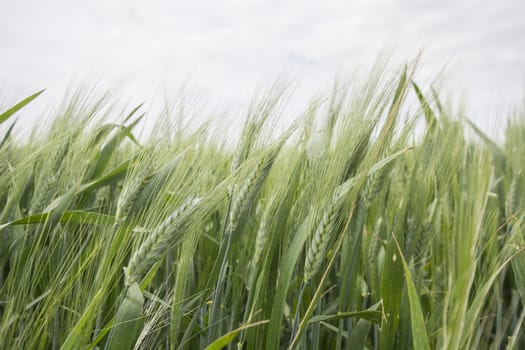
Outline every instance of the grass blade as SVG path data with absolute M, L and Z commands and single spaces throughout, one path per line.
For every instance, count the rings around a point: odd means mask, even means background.
M 18 120 L 17 118 L 11 125 L 4 136 L 1 142 L 0 143 L 0 150 L 8 140 L 12 132 L 12 131 Z
M 367 311 L 345 312 L 341 312 L 336 314 L 328 315 L 322 315 L 312 316 L 308 322 L 309 324 L 318 323 L 316 322 L 334 321 L 349 318 L 354 318 L 363 319 L 371 322 L 378 323 L 380 322 L 382 314 L 380 311 L 376 311 L 366 310 Z
M 207 350 L 220 350 L 229 345 L 237 336 L 241 331 L 254 327 L 268 323 L 269 321 L 265 320 L 244 325 L 236 329 L 225 334 L 213 342 L 204 349 Z
M 430 350 L 429 341 L 424 318 L 418 294 L 411 276 L 411 274 L 398 242 L 394 235 L 393 239 L 397 247 L 401 260 L 405 274 L 405 279 L 408 291 L 410 309 L 412 332 L 412 337 L 414 349 Z
M 115 220 L 114 216 L 78 210 L 74 210 L 72 211 L 65 211 L 60 218 L 60 222 L 67 223 L 87 224 L 94 225 L 113 225 Z M 42 213 L 40 214 L 35 214 L 0 225 L 0 231 L 5 228 L 10 226 L 45 223 L 49 217 L 49 213 Z
M 107 350 L 133 349 L 134 346 L 138 338 L 143 325 L 143 314 L 144 296 L 137 283 L 133 283 L 128 288 L 125 297 L 116 314 L 114 325 L 110 332 L 108 341 L 105 348 Z
M 0 125 L 7 120 L 13 115 L 36 98 L 46 90 L 44 89 L 24 99 L 16 104 L 6 111 L 0 114 Z

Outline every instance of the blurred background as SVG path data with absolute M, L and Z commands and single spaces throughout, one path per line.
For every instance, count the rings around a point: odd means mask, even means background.
M 80 1 L 50 0 L 46 1 L 2 0 L 0 6 L 0 98 L 2 107 L 43 88 L 48 90 L 21 114 L 29 124 L 41 110 L 49 110 L 62 99 L 66 91 L 80 82 L 98 82 L 100 86 L 111 87 L 116 81 L 122 85 L 118 95 L 124 103 L 154 102 L 179 95 L 182 89 L 188 89 L 207 100 L 212 109 L 235 111 L 245 108 L 257 87 L 266 85 L 281 77 L 293 82 L 294 104 L 303 105 L 317 93 L 327 91 L 336 76 L 350 76 L 353 71 L 368 69 L 386 48 L 394 57 L 393 62 L 401 62 L 424 49 L 417 81 L 424 91 L 441 76 L 440 91 L 443 97 L 465 106 L 466 115 L 492 135 L 505 126 L 505 118 L 514 110 L 524 106 L 525 97 L 525 0 L 432 1 L 399 0 L 395 1 L 220 1 L 155 1 L 113 0 Z

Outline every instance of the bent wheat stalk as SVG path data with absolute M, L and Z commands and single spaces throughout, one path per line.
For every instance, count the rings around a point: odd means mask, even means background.
M 130 285 L 136 282 L 140 282 L 141 278 L 154 263 L 163 257 L 175 235 L 179 234 L 179 230 L 184 220 L 197 206 L 201 202 L 200 198 L 191 198 L 186 201 L 170 215 L 158 226 L 154 230 L 135 252 L 130 259 L 128 265 L 124 270 L 126 278 L 126 285 Z

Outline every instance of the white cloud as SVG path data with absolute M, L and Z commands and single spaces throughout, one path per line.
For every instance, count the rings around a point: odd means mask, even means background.
M 109 81 L 132 76 L 132 81 L 125 93 L 132 99 L 141 100 L 151 98 L 161 82 L 173 93 L 190 77 L 192 82 L 214 96 L 236 104 L 248 100 L 257 83 L 267 83 L 284 72 L 290 72 L 300 78 L 299 95 L 307 95 L 313 89 L 328 85 L 338 70 L 366 66 L 374 62 L 379 51 L 386 47 L 395 48 L 398 55 L 412 55 L 422 44 L 427 47 L 420 76 L 430 80 L 451 58 L 450 75 L 454 86 L 467 93 L 473 111 L 483 126 L 487 111 L 497 105 L 519 105 L 523 102 L 525 77 L 525 21 L 525 3 L 520 0 L 491 2 L 487 1 L 417 1 L 413 0 L 381 1 L 233 1 L 176 1 L 158 0 L 145 3 L 141 1 L 18 1 L 3 5 L 0 15 L 0 83 L 12 96 L 23 96 L 41 87 L 48 87 L 47 100 L 58 100 L 70 81 L 82 77 L 103 76 Z

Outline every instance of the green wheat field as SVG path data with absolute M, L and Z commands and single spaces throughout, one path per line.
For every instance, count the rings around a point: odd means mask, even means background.
M 180 112 L 161 114 L 148 138 L 138 137 L 138 127 L 146 116 L 144 105 L 120 113 L 108 106 L 110 98 L 77 92 L 48 118 L 38 119 L 22 139 L 11 132 L 18 116 L 42 91 L 0 111 L 0 349 L 519 349 L 525 347 L 523 328 L 525 316 L 525 109 L 511 115 L 502 139 L 493 139 L 440 99 L 441 92 L 414 80 L 415 67 L 408 65 L 388 74 L 381 64 L 365 76 L 315 99 L 294 117 L 284 113 L 286 89 L 275 85 L 255 97 L 244 115 L 242 132 L 233 137 L 217 119 L 190 125 Z M 417 108 L 404 108 L 413 99 Z

